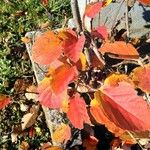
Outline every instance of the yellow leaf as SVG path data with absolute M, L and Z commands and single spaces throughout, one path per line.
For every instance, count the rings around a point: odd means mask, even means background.
M 104 0 L 104 6 L 110 5 L 109 4 L 113 1 L 111 0 Z
M 70 129 L 69 125 L 62 123 L 55 131 L 53 135 L 53 141 L 60 143 L 64 143 L 63 142 L 65 143 L 70 139 L 71 135 L 71 127 Z
M 117 83 L 124 81 L 129 83 L 133 85 L 133 83 L 131 79 L 125 74 L 119 74 L 115 73 L 111 75 L 106 78 L 104 82 L 105 86 L 107 83 L 107 85 L 116 86 L 119 84 Z

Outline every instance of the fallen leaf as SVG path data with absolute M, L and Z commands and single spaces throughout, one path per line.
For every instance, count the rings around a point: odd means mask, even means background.
M 132 72 L 130 75 L 132 79 L 136 86 L 145 92 L 150 93 L 150 65 L 146 65 L 141 67 L 136 67 Z
M 23 130 L 30 127 L 34 124 L 35 124 L 36 119 L 38 115 L 39 106 L 33 106 L 29 113 L 25 114 L 23 117 L 21 123 L 22 121 L 22 130 Z
M 92 2 L 90 3 L 86 6 L 85 13 L 84 15 L 91 18 L 95 18 L 96 16 L 100 11 L 102 7 L 103 3 L 101 2 Z
M 41 149 L 42 150 L 63 150 L 63 149 L 57 146 L 53 146 L 48 142 L 46 143 L 44 143 Z
M 70 98 L 70 102 L 69 109 L 67 113 L 67 116 L 70 121 L 74 127 L 79 129 L 83 129 L 83 124 L 85 123 L 90 124 L 90 122 L 91 124 L 90 119 L 87 112 L 86 105 L 86 104 L 83 98 L 81 98 L 79 94 L 76 94 L 74 97 Z
M 53 135 L 52 139 L 53 137 L 53 141 L 60 143 L 62 143 L 66 144 L 69 139 L 70 141 L 71 135 L 71 127 L 70 129 L 69 125 L 63 123 L 54 131 Z
M 118 84 L 118 86 L 103 85 L 100 90 L 101 95 L 101 99 L 98 100 L 100 100 L 103 107 L 105 113 L 109 119 L 111 121 L 115 123 L 116 125 L 117 126 L 125 130 L 134 131 L 141 131 L 150 130 L 150 124 L 149 120 L 150 112 L 150 108 L 146 102 L 144 101 L 143 97 L 138 96 L 136 90 L 135 92 L 134 86 L 128 83 L 123 81 Z
M 110 57 L 114 58 L 123 59 L 135 59 L 139 58 L 139 55 L 137 51 L 131 44 L 121 41 L 116 41 L 113 43 L 109 43 L 107 42 L 99 49 L 102 54 L 103 54 L 107 53 Z
M 0 109 L 2 109 L 10 103 L 11 103 L 11 98 L 9 96 L 2 94 L 0 94 Z
M 15 81 L 14 88 L 15 92 L 18 93 L 20 92 L 24 92 L 29 85 L 31 85 L 28 83 L 30 82 L 24 79 L 18 79 Z
M 21 145 L 19 146 L 19 150 L 29 150 L 29 145 L 26 141 L 22 141 Z

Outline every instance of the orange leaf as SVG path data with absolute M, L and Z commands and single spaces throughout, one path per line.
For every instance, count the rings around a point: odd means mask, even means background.
M 102 25 L 104 26 L 100 26 L 96 28 L 92 31 L 92 35 L 96 37 L 98 37 L 102 39 L 107 39 L 108 38 L 108 34 L 106 26 Z
M 67 143 L 67 142 L 71 137 L 71 127 L 70 129 L 69 125 L 62 123 L 55 131 L 53 134 L 53 140 L 56 142 L 61 143 L 65 142 L 63 143 Z
M 109 43 L 107 42 L 99 49 L 103 54 L 106 53 L 111 54 L 108 56 L 113 57 L 120 59 L 135 59 L 139 57 L 139 55 L 137 51 L 131 44 L 123 42 L 124 41 L 117 41 L 113 43 Z
M 87 16 L 91 18 L 95 18 L 96 16 L 100 11 L 102 7 L 103 3 L 101 2 L 93 2 L 89 3 L 86 7 L 85 12 L 85 16 Z
M 85 41 L 85 37 L 86 36 L 82 35 L 78 38 L 76 34 L 73 30 L 69 29 L 68 30 L 64 30 L 59 32 L 58 35 L 58 37 L 62 40 L 62 44 L 64 55 L 70 58 L 73 62 L 77 62 L 78 61 L 84 45 Z
M 139 2 L 145 5 L 150 5 L 150 0 L 138 0 Z
M 62 95 L 57 95 L 57 96 L 52 92 L 50 84 L 51 84 L 50 78 L 47 78 L 47 77 L 43 79 L 39 85 L 37 89 L 38 94 L 39 92 L 38 99 L 41 104 L 42 105 L 46 107 L 53 108 L 60 108 L 61 104 L 61 100 L 62 100 L 61 96 L 65 93 L 62 93 Z
M 145 92 L 150 93 L 150 65 L 146 65 L 142 67 L 139 67 L 135 68 L 131 74 L 132 79 L 136 86 L 138 87 Z
M 9 96 L 2 94 L 0 94 L 0 109 L 2 109 L 12 101 L 9 100 L 11 100 Z
M 56 146 L 51 146 L 51 145 L 48 141 L 46 144 L 45 142 L 41 148 L 41 150 L 64 150 L 60 147 Z
M 135 131 L 139 131 L 150 130 L 150 124 L 149 120 L 150 112 L 150 108 L 143 98 L 139 96 L 137 96 L 137 92 L 134 90 L 134 86 L 126 82 L 121 82 L 117 85 L 119 86 L 114 86 L 106 85 L 102 86 L 100 90 L 101 90 L 101 95 L 102 99 L 100 99 L 101 101 L 101 103 L 105 112 L 110 121 L 114 122 L 117 126 L 125 130 Z
M 83 124 L 86 123 L 90 124 L 90 120 L 88 115 L 85 102 L 83 98 L 81 98 L 79 94 L 76 94 L 74 97 L 70 98 L 70 104 L 69 109 L 67 113 L 67 116 L 74 127 L 79 129 L 83 129 Z
M 100 93 L 98 90 L 95 94 L 95 99 L 92 100 L 90 106 L 91 106 L 90 108 L 90 112 L 96 121 L 101 124 L 105 124 L 105 125 L 108 129 L 110 131 L 116 135 L 117 136 L 118 136 L 122 135 L 125 131 L 118 127 L 111 121 L 109 119 L 105 114 L 103 107 L 102 109 L 102 104 L 100 104 L 100 100 L 101 98 Z
M 46 65 L 51 63 L 55 60 L 59 58 L 59 57 L 62 52 L 61 41 L 52 31 L 48 31 L 44 33 L 36 39 L 34 45 L 33 43 L 32 52 L 32 56 L 34 61 L 40 64 Z
M 55 70 L 52 76 L 51 85 L 53 92 L 57 95 L 58 95 L 64 91 L 67 87 L 68 84 L 75 78 L 77 74 L 76 67 L 73 67 L 68 64 L 63 64 L 65 65 L 62 65 Z

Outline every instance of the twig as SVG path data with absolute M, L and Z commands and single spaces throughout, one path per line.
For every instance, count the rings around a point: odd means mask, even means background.
M 127 15 L 125 15 L 126 21 L 126 27 L 127 33 L 127 37 L 128 39 L 130 35 L 129 28 L 129 20 L 128 16 L 129 18 L 128 13 L 128 0 L 126 0 L 126 10 L 125 14 Z
M 80 14 L 78 5 L 78 1 L 76 0 L 71 0 L 71 6 L 73 17 L 74 20 L 77 28 L 77 31 L 80 32 L 82 31 L 82 24 Z
M 137 65 L 141 65 L 137 62 L 139 61 L 133 60 L 125 60 L 121 62 L 111 66 L 113 67 L 117 67 L 121 65 L 131 64 L 130 63 Z
M 93 50 L 95 54 L 99 60 L 104 66 L 105 64 L 105 63 L 103 59 L 102 54 L 99 52 L 97 47 L 93 39 L 91 39 L 91 43 L 93 47 Z

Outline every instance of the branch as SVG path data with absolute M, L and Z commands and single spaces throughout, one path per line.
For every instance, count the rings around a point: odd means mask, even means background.
M 71 0 L 71 6 L 73 17 L 74 20 L 77 28 L 77 31 L 80 32 L 82 31 L 82 24 L 80 14 L 78 5 L 78 1 L 76 0 Z
M 126 10 L 125 14 L 127 15 L 125 15 L 126 21 L 126 27 L 127 33 L 127 37 L 128 39 L 130 34 L 129 29 L 129 24 L 128 11 L 128 0 L 126 0 Z

